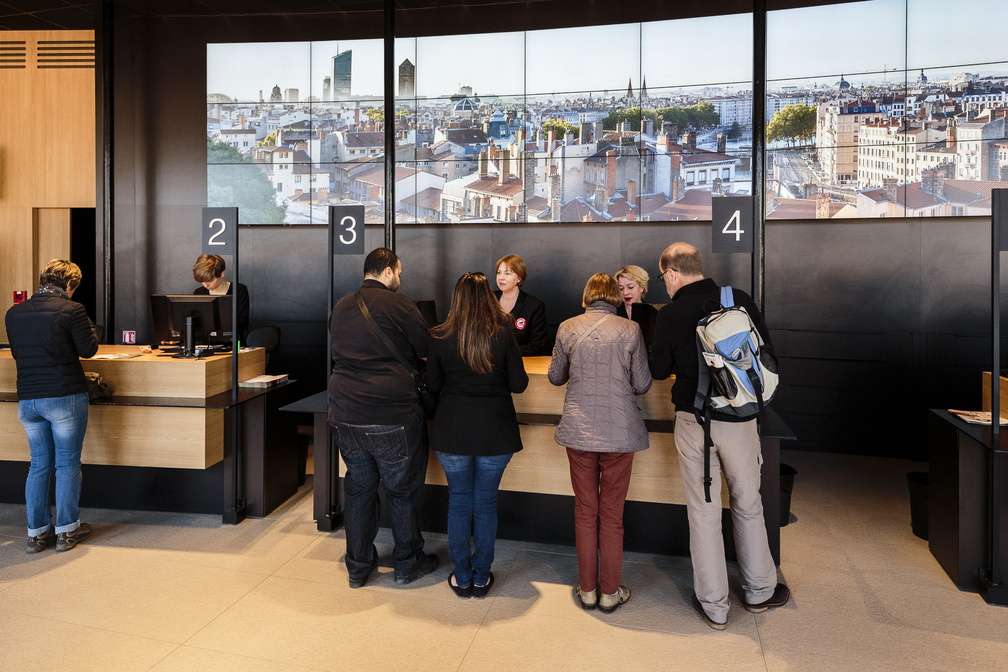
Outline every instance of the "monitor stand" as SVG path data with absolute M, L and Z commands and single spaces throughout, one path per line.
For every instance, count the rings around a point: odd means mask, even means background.
M 187 315 L 186 320 L 184 336 L 184 341 L 181 350 L 172 356 L 174 358 L 182 358 L 186 359 L 199 357 L 196 352 L 194 341 L 193 324 L 192 315 Z

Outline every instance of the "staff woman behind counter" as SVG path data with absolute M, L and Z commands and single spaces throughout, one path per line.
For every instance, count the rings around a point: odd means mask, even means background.
M 507 255 L 496 261 L 496 280 L 499 290 L 495 293 L 504 312 L 510 314 L 518 343 L 523 356 L 540 355 L 549 355 L 551 348 L 547 329 L 545 304 L 539 299 L 520 288 L 527 276 L 527 267 L 522 257 L 515 255 Z

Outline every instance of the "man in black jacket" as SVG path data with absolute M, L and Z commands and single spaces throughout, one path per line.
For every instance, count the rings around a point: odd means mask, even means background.
M 671 301 L 658 312 L 650 356 L 651 374 L 656 380 L 677 374 L 671 397 L 676 410 L 675 439 L 686 496 L 694 580 L 694 606 L 710 627 L 720 630 L 726 627 L 729 608 L 729 594 L 722 532 L 721 471 L 727 478 L 738 562 L 742 573 L 745 609 L 756 613 L 785 604 L 791 595 L 786 585 L 777 583 L 777 572 L 769 549 L 760 491 L 762 455 L 756 419 L 733 423 L 726 418 L 710 420 L 714 445 L 710 453 L 713 501 L 707 502 L 704 493 L 704 431 L 694 407 L 699 371 L 696 330 L 699 320 L 720 307 L 720 287 L 703 275 L 700 251 L 686 243 L 674 243 L 661 252 L 659 268 Z M 734 305 L 745 308 L 768 348 L 772 347 L 760 310 L 745 292 L 733 288 Z
M 389 501 L 394 542 L 394 581 L 403 585 L 435 570 L 439 562 L 436 555 L 423 553 L 424 541 L 418 526 L 417 501 L 425 480 L 428 453 L 425 418 L 418 395 L 416 374 L 428 351 L 429 337 L 427 324 L 413 302 L 397 293 L 403 265 L 393 251 L 379 247 L 367 256 L 364 267 L 364 280 L 360 289 L 337 300 L 330 319 L 332 369 L 328 389 L 329 406 L 328 419 L 335 432 L 337 444 L 346 466 L 344 514 L 347 539 L 346 563 L 351 587 L 363 587 L 377 566 L 378 556 L 374 544 L 378 523 L 378 484 L 383 482 Z
M 78 519 L 81 487 L 81 452 L 88 419 L 88 385 L 79 358 L 93 356 L 99 348 L 95 330 L 82 305 L 69 300 L 82 278 L 78 265 L 65 260 L 54 260 L 49 262 L 40 275 L 38 291 L 27 301 L 9 308 L 5 317 L 6 328 L 17 370 L 18 413 L 29 440 L 31 459 L 25 490 L 27 526 L 26 553 L 37 553 L 46 549 L 52 538 L 49 498 L 52 476 L 55 471 L 56 547 L 59 552 L 73 548 L 90 533 L 90 527 Z

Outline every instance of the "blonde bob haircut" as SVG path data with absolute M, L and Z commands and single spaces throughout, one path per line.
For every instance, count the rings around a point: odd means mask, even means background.
M 620 306 L 621 300 L 617 283 L 613 276 L 603 273 L 596 273 L 589 278 L 584 289 L 582 299 L 582 307 L 586 308 L 596 301 L 603 301 L 614 306 Z
M 61 259 L 54 259 L 49 261 L 40 273 L 39 286 L 51 286 L 60 288 L 67 292 L 75 290 L 80 284 L 82 277 L 82 272 L 78 265 L 70 261 Z
M 494 273 L 496 274 L 502 264 L 506 265 L 518 278 L 518 285 L 520 286 L 525 282 L 527 275 L 527 265 L 521 256 L 511 254 L 504 256 L 498 259 L 494 267 Z
M 630 264 L 623 267 L 616 271 L 613 276 L 618 282 L 619 276 L 624 276 L 638 284 L 642 290 L 642 295 L 646 294 L 649 280 L 649 275 L 645 269 L 639 266 Z

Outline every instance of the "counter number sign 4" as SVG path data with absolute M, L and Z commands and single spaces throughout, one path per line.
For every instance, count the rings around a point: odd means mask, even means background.
M 364 253 L 364 205 L 354 206 L 330 206 L 329 212 L 333 251 L 333 255 L 360 255 Z
M 202 253 L 224 256 L 233 256 L 236 248 L 238 219 L 238 209 L 231 207 L 204 207 L 201 225 Z
M 716 197 L 712 199 L 712 250 L 716 253 L 746 253 L 751 254 L 753 250 L 753 201 L 751 196 L 733 196 L 729 197 Z

